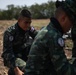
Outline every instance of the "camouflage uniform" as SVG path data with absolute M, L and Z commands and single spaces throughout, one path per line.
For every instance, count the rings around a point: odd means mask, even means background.
M 76 60 L 74 60 L 72 64 L 69 63 L 66 57 L 64 50 L 64 41 L 62 37 L 63 35 L 63 31 L 61 26 L 58 21 L 54 18 L 51 18 L 51 22 L 45 27 L 41 29 L 35 38 L 35 39 L 31 47 L 28 58 L 27 63 L 26 61 L 25 75 L 76 75 Z M 72 1 L 73 0 L 66 0 L 66 1 L 62 3 L 66 4 L 64 3 L 68 4 L 70 3 L 71 5 L 70 1 Z M 63 9 L 66 9 L 66 7 L 65 5 Z M 73 16 L 74 17 L 73 13 L 71 16 Z M 75 11 L 76 13 L 76 9 L 75 7 Z M 68 14 L 70 12 L 69 10 Z M 68 3 L 66 2 L 70 2 Z M 66 5 L 68 6 L 70 5 Z
M 76 57 L 76 26 L 73 26 L 72 31 L 71 29 L 71 33 L 73 44 L 72 53 L 72 57 Z
M 65 55 L 63 47 L 64 47 L 64 42 L 62 38 L 63 33 L 62 28 L 61 28 L 59 23 L 58 22 L 58 21 L 53 18 L 51 18 L 51 23 L 46 27 L 45 27 L 40 31 L 39 32 L 34 41 L 31 48 L 29 55 L 28 60 L 26 64 L 25 75 L 58 75 L 56 74 L 61 75 L 75 75 L 73 74 L 75 71 L 74 69 L 76 69 L 74 66 L 73 69 L 71 64 L 70 65 Z M 59 27 L 56 27 L 57 26 Z
M 4 32 L 3 45 L 3 51 L 2 56 L 4 60 L 4 65 L 10 68 L 11 68 L 12 71 L 14 67 L 19 66 L 17 67 L 22 67 L 22 63 L 24 67 L 25 63 L 26 59 L 27 61 L 28 52 L 29 54 L 30 47 L 36 34 L 37 34 L 37 31 L 32 27 L 28 30 L 26 31 L 22 30 L 19 26 L 17 22 L 16 24 L 10 27 Z M 9 71 L 10 73 L 10 70 Z

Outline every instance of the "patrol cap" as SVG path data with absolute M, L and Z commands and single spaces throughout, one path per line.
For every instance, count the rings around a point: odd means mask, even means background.
M 21 16 L 31 18 L 31 14 L 29 10 L 25 9 L 22 9 L 20 12 L 19 16 Z
M 56 8 L 60 7 L 61 5 L 62 8 L 66 13 L 71 20 L 73 24 L 76 24 L 76 0 L 68 0 L 62 1 L 64 0 L 61 1 L 57 0 L 56 3 Z

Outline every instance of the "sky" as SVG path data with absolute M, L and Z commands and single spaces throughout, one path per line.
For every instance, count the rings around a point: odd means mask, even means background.
M 39 4 L 46 3 L 51 0 L 0 0 L 0 9 L 6 9 L 7 8 L 7 4 L 8 5 L 14 4 L 15 6 L 19 5 L 20 6 L 24 6 L 25 5 L 30 6 L 37 3 Z M 53 0 L 51 1 L 56 1 L 54 0 Z

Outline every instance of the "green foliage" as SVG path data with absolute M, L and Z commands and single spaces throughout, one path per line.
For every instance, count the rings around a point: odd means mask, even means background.
M 29 7 L 25 6 L 27 5 L 23 6 L 19 7 L 21 6 L 15 6 L 12 4 L 7 6 L 7 10 L 0 10 L 0 20 L 6 20 L 4 19 L 10 20 L 14 19 L 12 18 L 17 19 L 18 17 L 18 13 L 19 15 L 20 10 L 25 8 L 31 11 L 32 15 L 32 18 L 35 19 L 45 19 L 49 18 L 54 15 L 55 7 L 55 2 L 51 1 L 46 2 L 48 3 L 44 3 L 40 5 L 38 4 L 32 5 Z

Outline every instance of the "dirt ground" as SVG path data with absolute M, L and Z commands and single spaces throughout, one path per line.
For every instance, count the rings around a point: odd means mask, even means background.
M 3 61 L 1 57 L 3 46 L 3 34 L 6 29 L 11 25 L 17 21 L 9 21 L 5 20 L 5 21 L 0 20 L 0 75 L 7 75 L 8 68 L 4 66 Z
M 10 24 L 12 24 L 11 20 L 10 22 L 4 21 L 6 22 L 0 21 L 0 54 L 1 56 L 2 52 L 3 40 L 3 34 L 6 28 L 8 28 Z M 0 75 L 7 75 L 8 68 L 7 68 L 3 65 L 3 61 L 1 57 L 0 55 L 0 58 Z M 71 49 L 70 51 L 67 47 L 69 46 L 66 46 L 65 51 L 67 58 L 71 58 Z M 71 40 L 67 41 L 65 42 L 67 43 Z M 15 23 L 15 21 L 12 22 Z
M 7 75 L 7 69 L 8 68 L 4 67 L 2 58 L 0 57 L 0 75 Z M 0 27 L 0 56 L 2 54 L 2 49 L 3 43 L 2 39 L 3 41 L 3 36 L 4 28 L 2 27 Z

